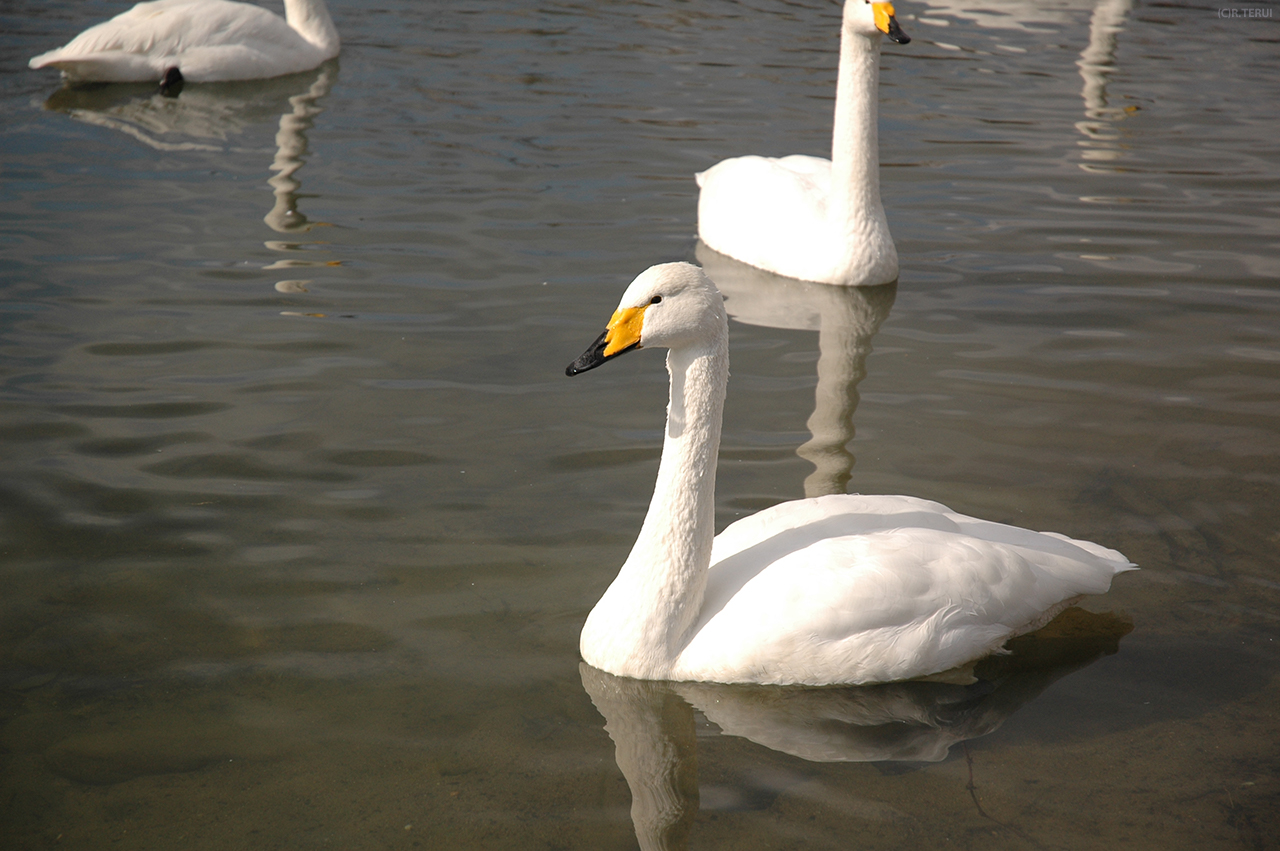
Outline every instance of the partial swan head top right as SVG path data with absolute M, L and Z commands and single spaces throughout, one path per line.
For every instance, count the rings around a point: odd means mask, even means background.
M 579 647 L 588 664 L 618 676 L 659 680 L 824 685 L 904 680 L 952 670 L 998 651 L 1010 637 L 1036 629 L 1083 595 L 1106 593 L 1114 575 L 1134 567 L 1119 551 L 1052 533 L 1040 533 L 961 515 L 938 503 L 906 496 L 839 494 L 782 503 L 731 524 L 718 537 L 714 534 L 716 464 L 729 368 L 727 320 L 719 292 L 698 266 L 673 262 L 645 270 L 628 288 L 603 333 L 565 372 L 574 376 L 636 349 L 666 347 L 671 386 L 666 432 L 653 498 L 630 555 L 585 622 Z

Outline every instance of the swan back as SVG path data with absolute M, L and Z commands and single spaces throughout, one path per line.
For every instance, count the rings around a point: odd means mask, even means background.
M 112 19 L 86 30 L 66 45 L 33 58 L 28 64 L 33 68 L 56 67 L 73 81 L 145 81 L 161 79 L 168 69 L 177 67 L 186 81 L 201 82 L 265 78 L 309 70 L 338 54 L 341 43 L 323 0 L 286 0 L 286 20 L 259 6 L 227 0 L 156 0 L 139 4 Z
M 998 651 L 1007 639 L 1038 628 L 1081 596 L 1105 593 L 1115 575 L 1135 567 L 1120 552 L 1053 533 L 1042 533 L 963 515 L 935 502 L 904 496 L 833 495 L 784 503 L 732 524 L 716 538 L 701 614 L 678 668 L 715 671 L 714 680 L 822 684 L 902 680 L 942 672 Z

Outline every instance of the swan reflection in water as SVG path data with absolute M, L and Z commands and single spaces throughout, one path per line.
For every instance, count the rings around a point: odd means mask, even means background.
M 1083 80 L 1084 120 L 1076 122 L 1074 127 L 1086 137 L 1077 143 L 1083 148 L 1081 168 L 1087 171 L 1115 171 L 1114 167 L 1098 166 L 1099 162 L 1113 161 L 1121 157 L 1120 134 L 1115 125 L 1138 107 L 1118 107 L 1110 105 L 1107 90 L 1108 77 L 1114 70 L 1118 34 L 1122 31 L 1134 0 L 1100 0 L 1091 15 L 1089 43 L 1076 62 Z
M 312 222 L 297 209 L 301 185 L 297 173 L 305 163 L 308 146 L 307 132 L 323 109 L 319 102 L 328 94 L 337 77 L 338 63 L 333 59 L 313 71 L 263 80 L 185 85 L 178 96 L 160 93 L 153 84 L 94 84 L 62 87 L 46 101 L 45 108 L 66 113 L 76 120 L 121 132 L 158 151 L 257 152 L 234 145 L 237 138 L 249 129 L 277 119 L 275 156 L 269 168 L 274 174 L 266 181 L 272 188 L 274 204 L 263 220 L 274 231 L 285 234 L 301 234 L 326 223 Z M 315 261 L 292 258 L 277 261 L 263 268 L 272 269 L 337 265 L 337 261 Z M 300 243 L 270 239 L 264 243 L 269 250 L 294 253 L 302 250 Z M 281 292 L 303 292 L 308 281 L 280 281 L 275 286 Z
M 698 812 L 696 712 L 720 729 L 720 734 L 744 738 L 770 749 L 813 762 L 941 762 L 953 745 L 995 732 L 1007 718 L 1062 677 L 1118 650 L 1119 640 L 1133 628 L 1128 618 L 1071 608 L 1039 631 L 1009 641 L 1009 654 L 989 657 L 976 663 L 969 684 L 937 681 L 918 681 L 855 687 L 792 687 L 646 681 L 615 677 L 581 662 L 581 678 L 615 745 L 616 760 L 632 793 L 632 821 L 641 849 L 684 849 Z
M 1075 123 L 1075 128 L 1085 137 L 1077 142 L 1083 148 L 1081 168 L 1089 172 L 1114 172 L 1117 168 L 1104 164 L 1123 157 L 1116 123 L 1137 110 L 1137 106 L 1118 107 L 1111 104 L 1107 89 L 1110 74 L 1114 71 L 1118 35 L 1123 29 L 1135 0 L 1059 0 L 1053 3 L 1045 3 L 1038 0 L 987 0 L 979 5 L 966 0 L 925 0 L 926 10 L 921 23 L 949 23 L 945 20 L 928 18 L 930 14 L 936 13 L 970 21 L 984 29 L 1051 33 L 1059 29 L 1074 25 L 1083 10 L 1091 10 L 1088 43 L 1075 63 L 1083 80 L 1084 119 Z
M 866 359 L 872 349 L 871 341 L 889 314 L 896 296 L 897 282 L 868 287 L 833 286 L 783 277 L 748 265 L 718 253 L 699 241 L 695 252 L 698 261 L 725 298 L 725 307 L 731 318 L 746 325 L 818 332 L 819 355 L 814 410 L 806 423 L 812 435 L 796 452 L 816 466 L 805 482 L 806 498 L 845 492 L 856 460 L 848 445 L 855 435 L 853 417 L 860 399 L 856 386 L 866 377 Z

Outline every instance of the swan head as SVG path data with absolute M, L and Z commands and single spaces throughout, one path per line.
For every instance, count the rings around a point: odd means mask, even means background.
M 722 296 L 701 268 L 688 263 L 678 262 L 653 266 L 641 273 L 628 287 L 604 332 L 580 357 L 567 367 L 566 374 L 572 376 L 594 368 L 617 356 L 632 350 L 647 347 L 685 348 L 713 344 L 727 334 L 727 319 Z
M 859 34 L 866 36 L 886 35 L 893 41 L 900 44 L 910 43 L 910 37 L 905 34 L 896 21 L 894 8 L 890 2 L 878 2 L 878 0 L 845 0 L 843 18 L 846 25 Z

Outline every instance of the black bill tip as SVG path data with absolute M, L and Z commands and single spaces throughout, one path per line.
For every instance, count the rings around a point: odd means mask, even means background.
M 911 40 L 909 36 L 905 34 L 894 17 L 890 16 L 887 35 L 890 39 L 896 43 L 901 44 L 908 44 Z
M 607 338 L 610 332 L 606 330 L 597 339 L 583 354 L 569 365 L 564 372 L 570 377 L 595 368 L 616 356 L 640 347 L 638 342 L 626 348 L 608 355 L 604 354 L 608 344 Z
M 604 363 L 606 359 L 604 353 L 607 343 L 608 332 L 606 329 L 586 351 L 566 368 L 566 375 L 571 377 L 594 368 Z

